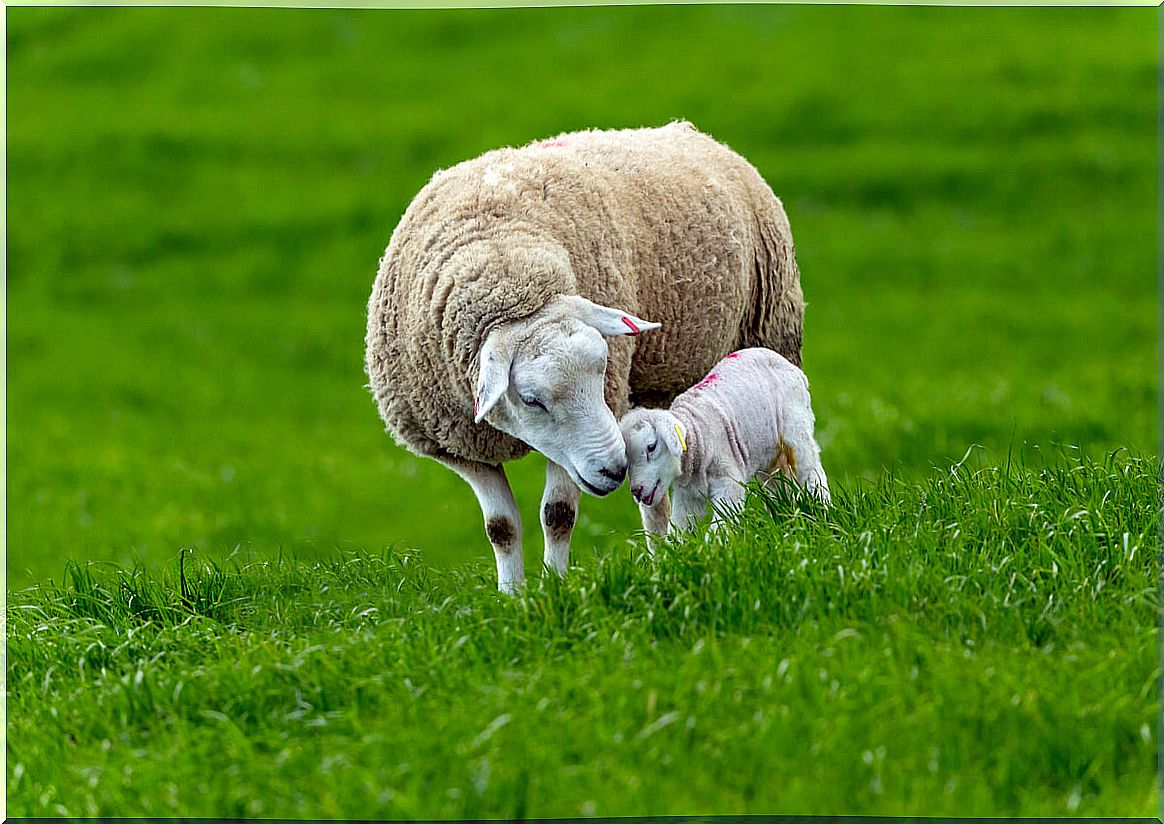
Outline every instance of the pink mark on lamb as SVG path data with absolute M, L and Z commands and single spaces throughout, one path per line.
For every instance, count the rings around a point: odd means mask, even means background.
M 740 352 L 734 352 L 725 356 L 725 360 L 728 359 L 736 359 L 740 357 Z
M 694 391 L 698 391 L 706 388 L 719 379 L 719 375 L 714 371 L 710 373 L 697 384 L 693 388 Z
M 555 139 L 544 140 L 535 145 L 541 148 L 556 148 L 565 146 L 568 144 L 568 140 L 561 138 L 553 138 Z

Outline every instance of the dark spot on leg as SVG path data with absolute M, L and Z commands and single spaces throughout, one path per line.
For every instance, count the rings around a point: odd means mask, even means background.
M 513 542 L 515 538 L 515 529 L 510 519 L 502 516 L 492 517 L 487 523 L 486 528 L 488 537 L 492 545 L 499 548 L 508 548 Z
M 558 542 L 568 541 L 575 521 L 575 509 L 565 501 L 555 501 L 546 504 L 543 512 L 545 529 L 552 539 Z

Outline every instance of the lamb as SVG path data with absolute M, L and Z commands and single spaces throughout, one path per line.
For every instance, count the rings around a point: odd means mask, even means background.
M 814 418 L 805 373 L 778 353 L 762 348 L 751 348 L 729 354 L 697 384 L 676 398 L 669 410 L 634 408 L 619 423 L 626 445 L 632 497 L 638 502 L 650 550 L 655 551 L 651 536 L 663 534 L 703 514 L 709 502 L 713 505 L 713 525 L 721 524 L 724 513 L 743 500 L 746 482 L 755 478 L 766 481 L 778 473 L 788 474 L 826 504 L 830 502 L 828 484 L 814 436 Z M 673 500 L 668 500 L 668 490 L 673 487 Z
M 418 455 L 433 458 L 466 479 L 478 499 L 497 564 L 499 589 L 512 592 L 524 579 L 520 516 L 502 466 L 534 449 L 548 458 L 541 510 L 546 568 L 565 573 L 580 489 L 599 497 L 616 489 L 626 474 L 625 448 L 616 421 L 634 403 L 667 403 L 727 353 L 746 346 L 772 347 L 799 364 L 804 304 L 788 219 L 778 198 L 748 161 L 683 121 L 660 128 L 567 133 L 520 148 L 500 148 L 436 174 L 413 199 L 392 235 L 369 297 L 365 366 L 380 415 L 397 442 Z

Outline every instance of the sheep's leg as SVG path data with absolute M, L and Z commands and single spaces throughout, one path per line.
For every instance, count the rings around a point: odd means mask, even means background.
M 798 480 L 808 492 L 812 494 L 820 501 L 825 504 L 831 504 L 831 496 L 827 478 L 819 457 L 819 451 L 814 442 L 812 451 L 813 457 L 812 462 L 806 461 L 798 467 Z
M 580 491 L 567 472 L 552 461 L 547 461 L 545 488 L 541 504 L 541 521 L 545 545 L 544 554 L 544 564 L 546 568 L 560 574 L 565 574 L 568 564 L 570 543 L 577 513 Z
M 710 500 L 712 504 L 712 514 L 710 524 L 711 531 L 717 532 L 723 527 L 727 514 L 740 507 L 745 499 L 746 489 L 742 482 L 735 478 L 727 477 L 710 479 L 708 488 Z
M 657 550 L 658 537 L 667 534 L 670 525 L 671 511 L 671 499 L 669 490 L 664 491 L 659 501 L 653 506 L 639 506 L 643 527 L 647 534 L 647 544 L 649 553 L 653 557 Z
M 785 435 L 784 440 L 793 452 L 795 460 L 795 476 L 798 483 L 825 504 L 830 504 L 831 498 L 827 478 L 820 459 L 820 449 L 813 436 L 811 425 L 798 422 L 791 425 Z
M 503 469 L 500 465 L 493 465 L 447 458 L 443 458 L 439 461 L 461 476 L 471 487 L 476 496 L 482 512 L 487 535 L 494 551 L 498 575 L 498 590 L 508 594 L 515 593 L 524 580 L 524 569 L 522 556 L 522 531 L 520 513 Z
M 707 498 L 701 492 L 676 486 L 671 491 L 671 500 L 670 529 L 683 529 L 689 527 L 692 519 L 698 519 L 706 512 Z

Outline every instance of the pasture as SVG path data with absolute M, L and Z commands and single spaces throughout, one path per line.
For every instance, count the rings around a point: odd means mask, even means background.
M 15 815 L 415 818 L 735 813 L 1050 815 L 1154 815 L 1156 730 L 1156 18 L 1153 10 L 703 6 L 433 12 L 227 9 L 8 9 L 7 455 L 8 811 Z M 716 542 L 686 535 L 654 567 L 641 558 L 637 513 L 626 490 L 582 503 L 568 580 L 541 582 L 537 509 L 544 462 L 534 455 L 509 471 L 526 526 L 527 596 L 508 602 L 491 593 L 492 560 L 471 492 L 454 474 L 397 449 L 380 425 L 361 370 L 365 304 L 378 259 L 405 205 L 435 170 L 486 150 L 575 128 L 654 125 L 685 117 L 750 158 L 782 198 L 791 220 L 807 303 L 805 353 L 826 469 L 841 491 L 833 514 L 787 496 L 753 497 L 735 530 Z

